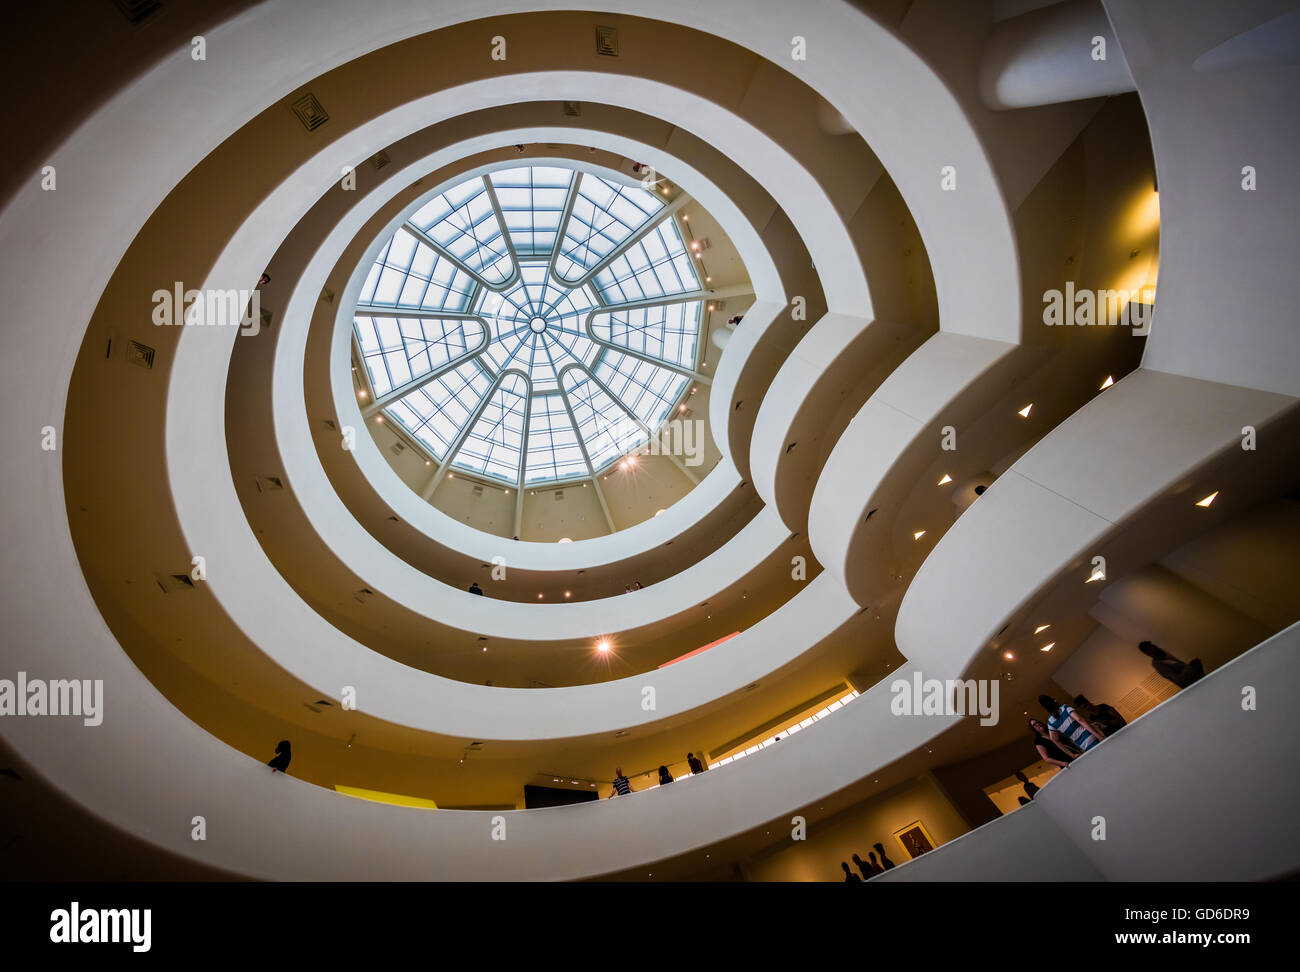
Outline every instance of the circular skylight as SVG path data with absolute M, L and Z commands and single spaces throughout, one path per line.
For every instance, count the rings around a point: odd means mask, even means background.
M 688 389 L 698 367 L 701 301 L 706 295 L 675 218 L 686 196 L 669 197 L 661 188 L 569 168 L 537 165 L 504 169 L 471 178 L 435 196 L 407 218 L 382 248 L 362 287 L 354 315 L 356 346 L 369 387 L 368 415 L 384 412 L 446 470 L 460 470 L 519 486 L 592 477 L 654 436 Z

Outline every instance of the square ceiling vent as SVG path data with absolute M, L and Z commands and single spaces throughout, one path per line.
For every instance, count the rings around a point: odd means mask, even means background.
M 596 54 L 603 56 L 619 56 L 619 44 L 618 29 L 610 26 L 597 26 L 595 30 L 596 34 Z

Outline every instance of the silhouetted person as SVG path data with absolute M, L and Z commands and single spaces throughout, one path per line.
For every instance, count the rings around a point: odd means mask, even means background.
M 1028 805 L 1032 802 L 1030 798 L 1022 795 L 1018 797 L 1019 805 L 1024 806 Z
M 1092 722 L 1108 736 L 1126 725 L 1126 721 L 1117 710 L 1108 704 L 1093 704 L 1081 694 L 1075 697 L 1074 702 L 1077 709 L 1085 713 Z
M 862 874 L 864 882 L 874 876 L 877 872 L 871 865 L 861 859 L 857 853 L 852 855 L 852 860 L 854 864 Z
M 877 862 L 875 852 L 870 850 L 869 855 L 869 862 L 873 876 L 885 873 L 884 872 L 884 868 Z
M 1105 734 L 1095 726 L 1081 713 L 1068 704 L 1058 702 L 1051 696 L 1045 694 L 1038 696 L 1038 701 L 1048 714 L 1047 727 L 1050 737 L 1060 746 L 1064 741 L 1082 753 L 1092 748 L 1105 738 Z
M 856 874 L 852 872 L 847 862 L 841 862 L 841 866 L 845 874 L 845 883 L 861 883 L 862 879 Z
M 469 593 L 481 596 L 485 595 L 483 591 L 476 582 L 472 582 L 468 589 Z
M 259 287 L 264 286 L 269 283 L 271 279 L 270 275 L 266 273 L 262 273 L 259 280 Z
M 1182 688 L 1186 688 L 1204 676 L 1203 666 L 1199 658 L 1185 663 L 1149 641 L 1142 641 L 1137 648 L 1152 659 L 1152 667 L 1163 677 Z
M 621 767 L 616 767 L 616 775 L 613 781 L 613 791 L 611 794 L 611 798 L 616 795 L 626 795 L 631 794 L 632 790 L 629 779 L 624 775 Z
M 692 774 L 695 775 L 705 772 L 705 768 L 701 760 L 688 751 L 687 758 L 688 766 Z
M 662 765 L 659 768 L 659 781 L 660 785 L 665 785 L 673 782 L 674 778 L 670 773 L 666 766 Z
M 1028 723 L 1034 736 L 1035 748 L 1039 758 L 1051 764 L 1065 769 L 1078 755 L 1066 748 L 1059 747 L 1052 739 L 1046 725 L 1039 720 L 1031 718 Z
M 1023 785 L 1026 800 L 1032 800 L 1040 788 L 1035 784 L 1029 781 L 1023 772 L 1019 770 L 1015 772 L 1015 776 Z
M 884 870 L 892 869 L 895 865 L 886 855 L 882 844 L 878 842 L 873 844 L 874 849 L 878 852 L 882 868 Z
M 291 745 L 289 740 L 282 740 L 277 745 L 275 749 L 276 755 L 267 764 L 275 771 L 286 772 L 291 760 Z

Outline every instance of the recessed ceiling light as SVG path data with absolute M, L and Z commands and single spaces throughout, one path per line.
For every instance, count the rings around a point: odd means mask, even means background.
M 945 474 L 939 481 L 937 485 L 941 486 L 952 482 L 951 475 Z
M 1045 652 L 1049 652 L 1055 645 L 1055 641 L 1047 645 L 1040 648 L 1040 651 Z
M 565 591 L 564 594 L 565 598 L 567 598 L 571 597 L 571 591 Z
M 914 532 L 914 540 L 918 540 L 925 535 L 926 531 L 924 530 Z
M 607 653 L 610 649 L 610 642 L 606 639 L 601 639 L 596 644 L 595 649 L 600 653 Z
M 425 465 L 427 466 L 431 465 L 431 461 L 430 460 L 426 460 Z
M 1035 635 L 1051 627 L 1050 623 L 1039 626 L 1035 628 L 1034 633 Z
M 1212 504 L 1219 493 L 1219 491 L 1215 491 L 1197 502 L 1195 505 L 1202 508 L 1208 508 Z
M 1105 579 L 1105 573 L 1101 568 L 1097 568 L 1087 580 L 1086 583 L 1090 583 Z
M 1107 376 L 1101 385 L 1099 390 L 1103 390 L 1113 385 L 1114 381 L 1113 376 Z
M 383 416 L 381 415 L 376 417 L 376 422 L 378 423 L 382 423 L 383 421 Z
M 1009 660 L 1014 660 L 1015 656 L 1013 652 L 1009 651 L 1005 651 L 1003 655 L 1004 659 Z
M 1033 403 L 1030 403 L 1020 410 L 1018 412 L 1019 415 L 1024 418 L 1028 418 L 1031 410 L 1033 406 Z
M 359 390 L 358 393 L 359 397 L 363 398 L 367 397 L 367 394 L 365 390 Z

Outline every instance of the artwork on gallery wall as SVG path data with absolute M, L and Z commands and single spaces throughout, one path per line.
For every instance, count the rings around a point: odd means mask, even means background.
M 924 826 L 921 821 L 917 820 L 894 832 L 893 836 L 909 855 L 909 859 L 913 859 L 933 849 L 936 845 L 933 839 Z

